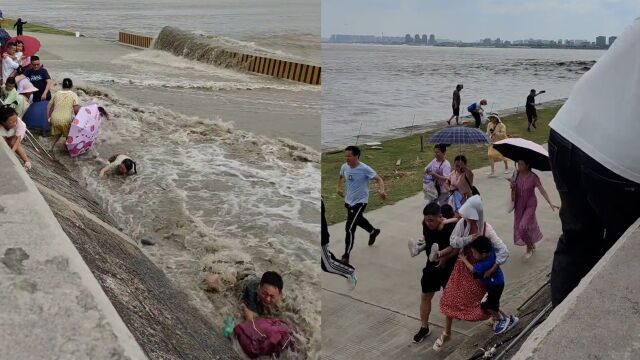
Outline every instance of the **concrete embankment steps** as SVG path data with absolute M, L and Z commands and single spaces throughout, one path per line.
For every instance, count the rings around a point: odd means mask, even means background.
M 118 41 L 123 44 L 143 48 L 149 48 L 153 47 L 171 52 L 178 56 L 185 56 L 192 59 L 218 65 L 237 68 L 246 71 L 313 85 L 321 85 L 321 66 L 312 65 L 269 57 L 247 54 L 237 51 L 220 48 L 207 44 L 193 35 L 175 28 L 165 27 L 156 39 L 152 37 L 119 31 Z M 164 39 L 161 44 L 153 43 L 159 39 Z M 165 45 L 167 38 L 172 45 Z M 197 51 L 191 51 L 194 47 Z
M 5 253 L 0 270 L 0 281 L 6 290 L 0 294 L 2 309 L 16 309 L 10 312 L 0 312 L 0 333 L 11 337 L 0 336 L 0 344 L 8 359 L 48 358 L 52 356 L 80 358 L 123 358 L 180 359 L 184 358 L 237 359 L 238 355 L 232 350 L 229 342 L 220 335 L 218 326 L 212 323 L 190 303 L 188 297 L 174 286 L 164 273 L 149 260 L 132 240 L 118 230 L 115 222 L 71 175 L 65 167 L 42 156 L 26 146 L 34 167 L 28 175 L 19 167 L 17 160 L 3 142 L 0 151 L 0 178 L 3 184 L 0 194 L 2 236 L 0 253 Z

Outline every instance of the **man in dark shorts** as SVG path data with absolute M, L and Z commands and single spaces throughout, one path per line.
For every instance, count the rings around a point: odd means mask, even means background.
M 536 126 L 535 123 L 537 120 L 537 114 L 535 106 L 535 97 L 546 92 L 547 91 L 543 90 L 537 93 L 535 89 L 531 89 L 530 93 L 527 97 L 526 104 L 526 111 L 528 122 L 528 126 L 527 131 L 531 132 L 530 131 L 531 125 L 535 130 Z
M 450 276 L 456 261 L 457 251 L 454 251 L 449 254 L 441 257 L 436 261 L 430 261 L 435 257 L 430 254 L 423 272 L 421 280 L 421 286 L 422 292 L 420 309 L 421 327 L 417 334 L 413 337 L 413 341 L 417 343 L 421 342 L 424 338 L 430 334 L 429 323 L 429 317 L 431 310 L 431 302 L 434 294 L 444 288 Z M 435 201 L 426 205 L 423 211 L 423 223 L 422 221 L 423 235 L 426 249 L 446 250 L 450 245 L 449 240 L 452 232 L 455 227 L 455 223 L 445 224 L 444 219 L 441 214 L 441 208 Z M 437 248 L 433 245 L 437 243 Z
M 456 119 L 456 125 L 459 125 L 459 111 L 461 100 L 460 96 L 460 92 L 463 88 L 463 84 L 458 84 L 455 89 L 453 93 L 453 97 L 452 104 L 453 114 L 448 121 L 447 120 L 449 126 L 451 122 L 451 120 L 455 117 Z

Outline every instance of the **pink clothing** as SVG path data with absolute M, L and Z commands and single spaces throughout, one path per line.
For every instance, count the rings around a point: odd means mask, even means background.
M 534 244 L 542 240 L 543 236 L 538 225 L 535 212 L 537 207 L 537 200 L 535 192 L 536 187 L 541 186 L 539 177 L 535 173 L 531 172 L 528 176 L 524 177 L 519 173 L 516 180 L 516 191 L 514 215 L 514 241 L 515 245 L 523 246 L 529 243 Z
M 16 128 L 16 136 L 21 140 L 23 139 L 26 134 L 26 132 L 27 128 L 25 123 L 24 123 L 20 117 L 19 116 L 17 121 Z
M 473 182 L 473 177 L 467 176 L 469 181 L 466 180 L 464 174 L 454 170 L 451 173 L 449 177 L 450 183 L 450 190 L 458 190 L 465 198 L 472 196 L 471 186 Z M 471 184 L 468 183 L 471 182 Z
M 485 286 L 479 279 L 475 279 L 472 274 L 466 267 L 463 261 L 458 257 L 450 277 L 443 291 L 440 301 L 440 310 L 445 316 L 460 320 L 471 321 L 479 321 L 488 319 L 490 317 L 488 313 L 481 309 L 480 304 L 486 292 Z M 478 261 L 474 259 L 469 246 L 461 250 L 472 264 Z

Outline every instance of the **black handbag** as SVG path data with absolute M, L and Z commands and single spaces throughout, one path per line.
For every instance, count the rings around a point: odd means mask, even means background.
M 471 188 L 472 195 L 480 195 L 480 194 L 477 188 L 471 184 L 466 175 L 465 173 L 465 179 L 470 186 Z

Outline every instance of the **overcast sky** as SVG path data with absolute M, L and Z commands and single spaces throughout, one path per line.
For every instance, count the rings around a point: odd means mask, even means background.
M 555 40 L 560 39 L 583 39 L 593 41 L 597 35 L 618 35 L 640 15 L 640 0 L 421 0 L 322 0 L 322 36 L 327 37 L 336 33 L 346 34 L 403 36 L 407 33 L 414 34 L 435 34 L 437 38 L 442 38 L 466 41 L 473 41 L 488 37 L 494 39 L 498 37 L 504 40 L 513 40 L 533 38 Z

